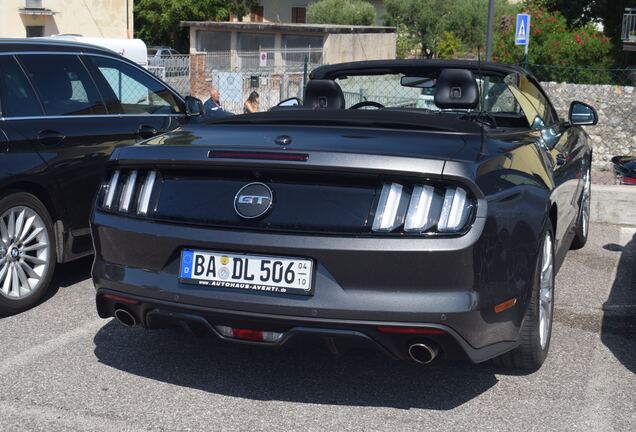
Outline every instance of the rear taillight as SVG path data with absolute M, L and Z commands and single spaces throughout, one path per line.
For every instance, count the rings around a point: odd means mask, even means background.
M 636 178 L 626 177 L 621 177 L 620 179 L 620 183 L 622 184 L 629 185 L 636 185 Z
M 283 336 L 283 332 L 264 331 L 260 330 L 246 329 L 232 327 L 220 325 L 216 325 L 215 328 L 221 335 L 228 338 L 260 342 L 278 342 Z
M 120 212 L 128 212 L 129 210 L 133 195 L 135 191 L 138 172 L 136 170 L 132 170 L 128 175 L 121 194 L 119 208 Z
M 111 175 L 109 179 L 104 183 L 102 192 L 98 201 L 98 205 L 101 209 L 117 212 L 131 214 L 144 215 L 148 214 L 153 193 L 157 177 L 156 171 L 124 170 L 116 170 Z
M 405 215 L 409 200 L 409 195 L 404 190 L 402 185 L 395 183 L 388 183 L 383 186 L 377 208 L 376 215 L 372 228 L 375 232 L 390 232 L 394 230 L 404 223 Z
M 157 174 L 155 170 L 148 172 L 144 181 L 142 185 L 141 190 L 139 194 L 139 199 L 137 207 L 138 214 L 142 215 L 146 215 L 148 212 L 150 200 Z
M 412 191 L 398 183 L 385 183 L 382 188 L 378 202 L 372 227 L 373 232 L 400 232 L 416 234 L 427 233 L 459 233 L 466 229 L 475 204 L 467 191 L 463 188 L 454 186 L 444 187 L 420 184 L 414 185 Z
M 110 209 L 113 203 L 115 194 L 119 182 L 120 170 L 116 170 L 112 175 L 109 182 L 105 186 L 104 202 L 102 204 L 103 208 Z
M 446 334 L 443 330 L 435 328 L 429 328 L 415 327 L 417 328 L 409 327 L 378 327 L 378 330 L 383 333 L 405 334 L 432 335 L 444 335 Z

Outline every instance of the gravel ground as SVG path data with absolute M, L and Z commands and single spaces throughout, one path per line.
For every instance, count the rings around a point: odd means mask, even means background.
M 550 355 L 541 370 L 531 375 L 497 368 L 489 364 L 440 363 L 427 367 L 393 361 L 373 352 L 357 351 L 335 358 L 319 347 L 279 351 L 224 344 L 208 339 L 198 339 L 176 330 L 147 332 L 140 329 L 127 329 L 113 321 L 99 319 L 95 313 L 93 287 L 89 278 L 90 259 L 58 267 L 51 296 L 36 308 L 16 316 L 0 319 L 0 431 L 209 430 L 350 430 L 354 431 L 451 430 L 551 430 L 636 431 L 636 228 L 594 225 L 587 247 L 570 253 L 557 278 L 555 324 Z

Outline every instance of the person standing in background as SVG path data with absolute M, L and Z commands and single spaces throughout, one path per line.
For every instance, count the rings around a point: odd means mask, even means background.
M 204 106 L 206 116 L 213 116 L 214 112 L 219 110 L 224 111 L 220 104 L 220 94 L 217 89 L 213 87 L 210 92 L 210 98 L 205 101 Z
M 244 113 L 246 114 L 251 113 L 255 113 L 259 111 L 259 95 L 256 91 L 252 91 L 244 104 Z

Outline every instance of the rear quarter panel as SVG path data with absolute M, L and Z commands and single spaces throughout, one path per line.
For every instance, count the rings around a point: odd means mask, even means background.
M 541 150 L 536 143 L 537 137 L 533 132 L 513 135 L 502 135 L 492 138 L 485 143 L 484 149 L 485 155 L 474 164 L 474 179 L 484 196 L 487 207 L 484 230 L 474 258 L 476 285 L 480 287 L 482 303 L 493 305 L 513 297 L 520 299 L 525 303 L 531 293 L 535 267 L 539 254 L 540 236 L 547 220 L 552 202 L 553 180 Z M 491 320 L 502 319 L 499 315 L 492 315 Z M 447 163 L 445 175 L 450 168 Z

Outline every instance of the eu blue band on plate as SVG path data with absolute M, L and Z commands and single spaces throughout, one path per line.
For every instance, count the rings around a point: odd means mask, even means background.
M 194 252 L 189 250 L 182 250 L 181 262 L 180 277 L 183 278 L 191 278 L 193 258 Z

